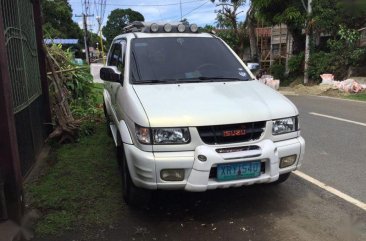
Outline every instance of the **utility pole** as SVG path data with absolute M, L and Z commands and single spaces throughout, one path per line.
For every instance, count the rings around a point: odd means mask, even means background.
M 82 17 L 83 19 L 84 37 L 84 43 L 85 49 L 86 61 L 89 65 L 90 63 L 90 59 L 89 61 L 90 56 L 89 52 L 88 35 L 88 27 L 87 18 L 90 17 L 94 17 L 94 13 L 93 15 L 88 14 L 89 10 L 89 4 L 90 4 L 89 0 L 84 0 L 84 8 L 85 6 L 84 12 L 80 15 L 75 15 L 75 17 Z
M 307 84 L 309 80 L 309 72 L 308 74 L 310 55 L 310 31 L 310 26 L 305 26 L 308 28 L 304 31 L 306 31 L 306 39 L 305 54 L 305 58 L 304 75 L 304 84 Z M 307 8 L 308 16 L 309 18 L 312 12 L 312 0 L 308 0 L 308 6 Z

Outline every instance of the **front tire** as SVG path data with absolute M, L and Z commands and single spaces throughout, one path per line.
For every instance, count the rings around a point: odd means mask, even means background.
M 151 191 L 149 190 L 144 189 L 136 187 L 133 182 L 129 171 L 127 162 L 122 142 L 121 145 L 117 147 L 117 156 L 121 173 L 122 179 L 122 190 L 123 198 L 128 205 L 135 207 L 139 207 L 147 205 L 150 201 L 151 197 Z

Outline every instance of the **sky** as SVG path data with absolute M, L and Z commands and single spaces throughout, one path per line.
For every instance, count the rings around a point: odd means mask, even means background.
M 117 8 L 121 8 L 123 9 L 130 8 L 141 13 L 145 17 L 145 21 L 150 22 L 166 22 L 179 21 L 181 13 L 180 10 L 180 0 L 106 0 L 107 4 L 103 24 L 104 26 L 111 11 Z M 215 10 L 221 9 L 218 7 L 209 0 L 181 0 L 182 4 L 182 12 L 183 18 L 187 18 L 190 23 L 195 23 L 200 26 L 204 26 L 207 24 L 215 25 L 215 21 L 216 15 Z M 68 0 L 73 9 L 73 14 L 81 14 L 83 7 L 82 3 L 85 0 Z M 97 10 L 94 3 L 102 2 L 99 0 L 89 0 L 90 4 L 90 14 L 94 14 L 96 16 L 100 15 Z M 242 11 L 238 16 L 238 21 L 244 21 L 246 13 L 248 9 L 248 5 L 241 7 L 239 12 Z M 97 24 L 95 17 L 91 17 L 88 21 L 94 32 L 97 28 Z M 74 21 L 81 24 L 82 18 L 73 17 Z

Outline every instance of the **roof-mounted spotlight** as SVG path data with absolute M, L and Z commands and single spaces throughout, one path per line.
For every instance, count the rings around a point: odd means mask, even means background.
M 186 28 L 187 27 L 183 24 L 180 24 L 177 26 L 178 32 L 182 33 L 185 32 Z
M 167 32 L 171 32 L 172 30 L 172 25 L 168 23 L 164 25 L 164 31 Z
M 159 31 L 159 25 L 155 23 L 154 23 L 152 24 L 151 24 L 150 28 L 151 32 L 154 32 L 155 33 Z
M 190 27 L 191 32 L 196 33 L 198 31 L 198 27 L 197 24 L 191 24 Z

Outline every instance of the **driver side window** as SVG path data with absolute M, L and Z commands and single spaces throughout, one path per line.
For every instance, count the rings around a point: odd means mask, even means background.
M 124 68 L 125 62 L 124 64 L 124 59 L 125 45 L 126 47 L 125 41 L 120 41 L 118 42 L 117 42 L 113 45 L 111 55 L 109 59 L 109 66 L 116 66 L 119 71 L 123 74 L 124 72 Z

